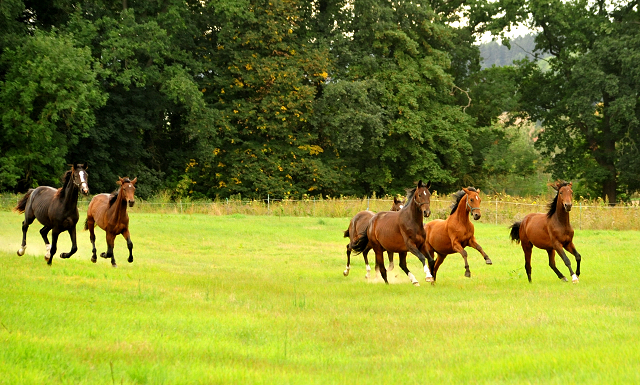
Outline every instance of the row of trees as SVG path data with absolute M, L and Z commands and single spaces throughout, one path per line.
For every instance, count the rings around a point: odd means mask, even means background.
M 238 194 L 248 197 L 396 193 L 419 179 L 431 179 L 440 191 L 473 184 L 482 186 L 503 174 L 525 178 L 548 164 L 532 147 L 531 130 L 509 127 L 516 120 L 498 121 L 503 112 L 544 124 L 537 143 L 555 177 L 580 178 L 584 189 L 616 200 L 616 191 L 628 193 L 640 188 L 631 176 L 640 166 L 634 158 L 638 111 L 638 66 L 637 2 L 623 2 L 605 6 L 587 2 L 350 0 L 158 0 L 81 1 L 75 0 L 4 0 L 0 4 L 0 189 L 20 191 L 37 184 L 54 184 L 68 162 L 88 162 L 93 191 L 110 191 L 117 175 L 139 176 L 141 196 L 167 189 L 178 195 L 222 197 Z M 485 30 L 500 34 L 516 22 L 542 29 L 536 40 L 537 53 L 551 55 L 546 73 L 529 60 L 515 66 L 481 70 L 476 37 Z

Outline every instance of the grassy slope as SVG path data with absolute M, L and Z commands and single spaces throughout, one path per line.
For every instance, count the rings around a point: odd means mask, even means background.
M 437 286 L 425 285 L 418 259 L 411 256 L 409 266 L 423 284 L 414 288 L 398 267 L 391 275 L 393 285 L 366 284 L 361 256 L 353 257 L 351 275 L 343 278 L 346 219 L 140 214 L 131 215 L 135 262 L 128 265 L 125 241 L 116 239 L 117 270 L 105 259 L 91 265 L 88 232 L 79 231 L 79 252 L 69 260 L 55 259 L 51 268 L 43 260 L 44 247 L 35 225 L 29 230 L 27 254 L 21 258 L 15 254 L 21 238 L 20 215 L 0 211 L 0 383 L 260 383 L 373 383 L 390 382 L 561 383 L 640 382 L 639 314 L 640 300 L 636 286 L 640 265 L 636 256 L 637 232 L 577 231 L 575 242 L 584 259 L 580 284 L 561 283 L 547 265 L 546 252 L 534 251 L 533 284 L 527 283 L 521 248 L 509 243 L 505 226 L 476 225 L 476 236 L 495 264 L 487 267 L 479 253 L 469 249 L 472 279 L 465 279 L 462 257 L 452 254 L 439 271 Z M 71 245 L 65 232 L 61 237 L 59 249 L 66 252 Z M 105 249 L 104 232 L 97 232 L 99 253 Z

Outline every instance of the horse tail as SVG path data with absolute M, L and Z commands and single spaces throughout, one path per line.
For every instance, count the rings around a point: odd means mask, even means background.
M 29 198 L 34 190 L 35 189 L 29 189 L 27 193 L 23 196 L 14 208 L 14 211 L 16 211 L 19 213 L 24 213 L 26 209 L 27 201 L 28 203 Z
M 510 236 L 511 240 L 517 242 L 515 243 L 520 243 L 520 236 L 519 231 L 520 233 L 520 227 L 522 222 L 516 222 L 510 226 Z
M 348 228 L 345 232 L 344 230 L 344 236 L 345 238 L 350 236 L 349 230 Z
M 88 217 L 85 219 L 84 228 L 85 231 L 89 229 L 88 222 Z
M 358 239 L 352 246 L 352 250 L 356 252 L 356 255 L 363 252 L 366 249 L 369 242 L 367 234 L 367 231 L 369 226 L 367 226 L 363 231 L 358 234 Z

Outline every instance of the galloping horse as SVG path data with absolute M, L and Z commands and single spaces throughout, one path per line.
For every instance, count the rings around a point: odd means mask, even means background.
M 354 246 L 359 238 L 359 234 L 368 224 L 371 218 L 375 215 L 373 212 L 366 210 L 357 213 L 351 220 L 348 228 L 344 233 L 344 237 L 349 237 L 351 242 L 346 246 L 347 250 L 347 263 L 346 268 L 343 273 L 344 276 L 348 276 L 350 269 L 350 256 Z M 403 206 L 405 202 L 394 196 L 394 202 L 390 210 L 391 211 L 399 211 Z M 365 261 L 367 274 L 366 272 L 365 278 L 369 278 L 371 269 L 368 261 L 367 254 L 371 248 L 367 248 L 362 252 Z M 389 265 L 389 270 L 393 270 L 393 253 L 388 251 Z
M 18 203 L 14 210 L 25 214 L 25 219 L 22 224 L 23 238 L 21 246 L 17 253 L 20 256 L 24 255 L 26 247 L 26 235 L 29 227 L 36 218 L 43 226 L 40 232 L 46 247 L 45 259 L 48 265 L 52 264 L 53 257 L 57 250 L 57 240 L 61 232 L 68 231 L 72 242 L 72 247 L 69 253 L 61 253 L 60 258 L 70 258 L 77 251 L 76 234 L 76 226 L 79 216 L 77 205 L 79 190 L 88 195 L 88 177 L 85 164 L 77 164 L 65 173 L 63 177 L 63 187 L 58 189 L 46 186 L 42 186 L 29 190 Z M 48 238 L 48 232 L 52 230 L 52 243 L 50 244 Z
M 511 227 L 510 235 L 511 240 L 521 244 L 525 257 L 525 269 L 527 273 L 529 282 L 531 282 L 531 258 L 533 246 L 546 250 L 549 258 L 549 265 L 559 278 L 566 282 L 568 280 L 557 268 L 555 262 L 555 251 L 559 254 L 568 268 L 574 284 L 579 282 L 581 256 L 572 242 L 574 233 L 570 223 L 569 213 L 572 207 L 572 183 L 564 181 L 558 181 L 550 186 L 558 192 L 549 205 L 547 214 L 535 213 L 529 214 L 520 222 L 515 222 Z M 563 248 L 575 256 L 577 267 L 574 274 L 569 259 L 565 253 Z
M 435 261 L 435 265 L 432 273 L 435 281 L 438 268 L 449 254 L 456 253 L 460 253 L 464 259 L 465 265 L 465 277 L 471 276 L 467 259 L 467 252 L 463 249 L 468 246 L 473 247 L 481 253 L 485 260 L 486 264 L 492 264 L 492 262 L 482 248 L 477 242 L 474 235 L 474 226 L 469 219 L 469 214 L 472 213 L 474 220 L 480 219 L 481 215 L 480 207 L 481 199 L 478 193 L 481 192 L 472 187 L 462 189 L 462 190 L 454 194 L 454 201 L 450 215 L 446 220 L 433 220 L 425 225 L 425 229 L 427 236 L 425 243 L 430 254 L 437 253 L 437 257 Z
M 106 232 L 107 252 L 100 253 L 102 258 L 110 258 L 113 268 L 117 267 L 113 251 L 114 247 L 114 241 L 117 235 L 122 234 L 126 240 L 129 252 L 128 262 L 132 264 L 133 260 L 132 250 L 133 246 L 128 228 L 129 220 L 127 212 L 127 205 L 133 208 L 135 201 L 134 195 L 137 177 L 132 180 L 126 178 L 120 178 L 116 183 L 120 186 L 117 192 L 110 194 L 106 193 L 97 195 L 92 199 L 89 205 L 84 229 L 90 231 L 90 239 L 93 247 L 91 262 L 96 263 L 97 259 L 96 252 L 94 227 L 96 223 Z
M 420 286 L 415 277 L 408 269 L 406 263 L 406 256 L 408 251 L 417 256 L 423 265 L 427 282 L 434 282 L 429 268 L 433 268 L 434 260 L 425 247 L 424 242 L 426 235 L 423 225 L 423 218 L 430 216 L 430 202 L 431 194 L 428 189 L 431 183 L 425 184 L 420 180 L 415 188 L 409 191 L 407 197 L 407 204 L 398 212 L 382 212 L 375 215 L 364 230 L 359 233 L 359 238 L 353 248 L 357 253 L 362 252 L 369 247 L 373 249 L 376 255 L 376 263 L 384 280 L 388 284 L 387 275 L 383 259 L 383 251 L 399 253 L 400 261 L 400 266 L 414 285 Z M 429 267 L 425 263 L 425 255 L 429 263 Z

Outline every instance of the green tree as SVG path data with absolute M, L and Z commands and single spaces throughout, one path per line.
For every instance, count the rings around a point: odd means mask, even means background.
M 66 158 L 70 150 L 79 143 L 80 138 L 87 136 L 95 121 L 94 111 L 105 103 L 106 97 L 99 87 L 95 63 L 87 48 L 75 48 L 72 36 L 54 31 L 49 33 L 36 31 L 33 37 L 23 39 L 21 45 L 13 49 L 5 48 L 1 59 L 7 71 L 0 85 L 0 116 L 2 120 L 0 140 L 0 188 L 27 188 L 42 183 L 57 183 L 58 176 L 66 165 Z
M 550 53 L 549 70 L 544 72 L 531 62 L 523 62 L 520 67 L 521 78 L 518 82 L 522 109 L 531 119 L 543 121 L 544 129 L 537 143 L 545 155 L 551 158 L 551 167 L 554 177 L 581 179 L 585 188 L 615 204 L 619 193 L 630 193 L 640 189 L 640 163 L 638 159 L 638 139 L 640 135 L 640 106 L 639 102 L 640 78 L 640 38 L 638 1 L 621 1 L 613 3 L 602 1 L 591 2 L 584 0 L 558 1 L 500 1 L 492 11 L 502 11 L 506 17 L 492 20 L 493 31 L 501 31 L 505 24 L 523 23 L 542 31 L 536 37 L 536 50 L 540 53 Z

